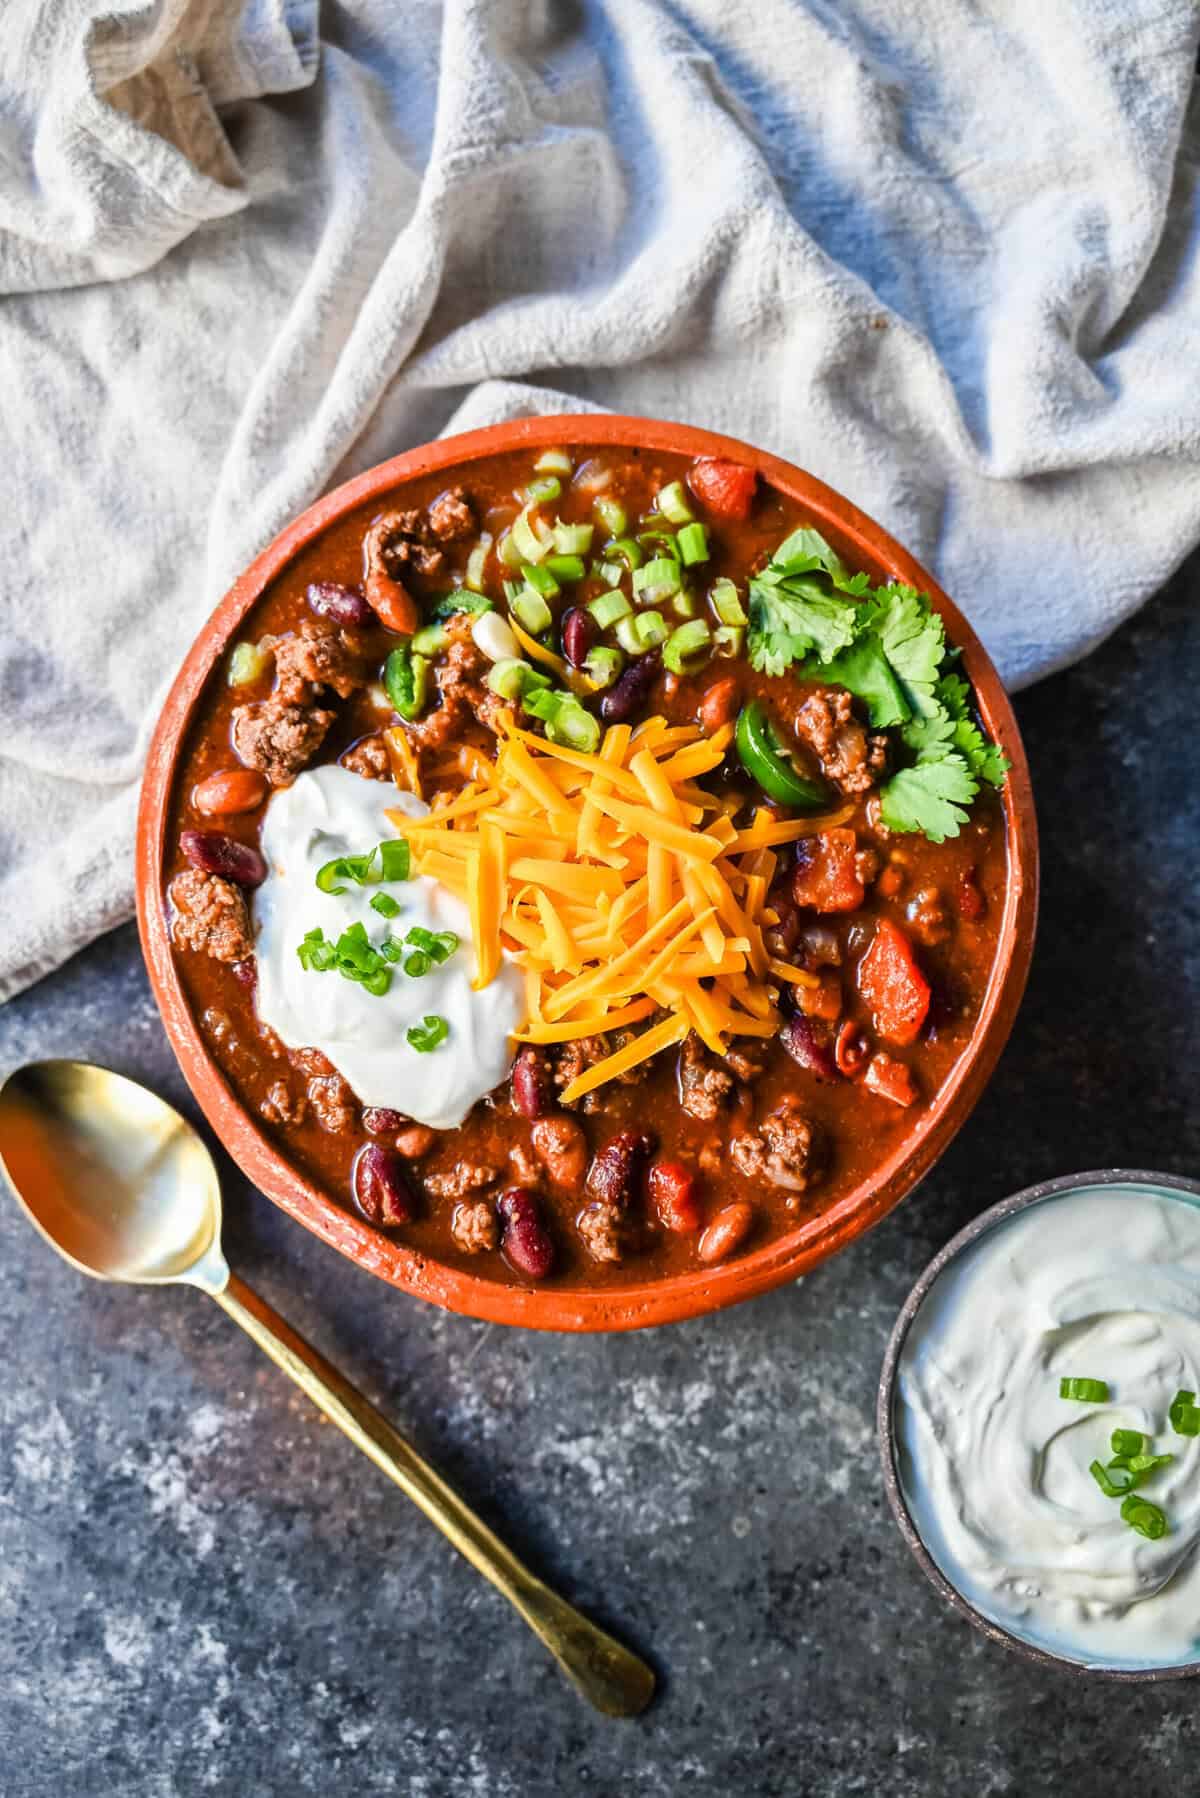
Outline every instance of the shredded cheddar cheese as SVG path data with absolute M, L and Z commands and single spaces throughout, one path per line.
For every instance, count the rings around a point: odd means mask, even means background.
M 521 729 L 506 717 L 495 762 L 473 753 L 463 767 L 466 782 L 457 796 L 437 795 L 425 819 L 389 814 L 411 847 L 415 872 L 434 876 L 466 902 L 470 914 L 479 989 L 494 979 L 506 952 L 525 970 L 528 1017 L 519 1041 L 550 1045 L 644 1023 L 646 1027 L 570 1083 L 563 1097 L 579 1098 L 694 1032 L 717 1054 L 736 1036 L 771 1036 L 779 1027 L 780 984 L 817 984 L 808 971 L 770 956 L 762 934 L 776 919 L 766 900 L 777 866 L 776 847 L 839 823 L 846 813 L 782 823 L 764 810 L 739 830 L 722 799 L 697 783 L 721 764 L 732 735 L 731 725 L 705 738 L 695 725 L 672 726 L 655 716 L 638 727 L 610 726 L 596 755 L 557 745 Z

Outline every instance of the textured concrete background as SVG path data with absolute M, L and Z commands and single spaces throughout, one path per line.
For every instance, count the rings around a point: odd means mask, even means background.
M 0 1788 L 5 1798 L 400 1793 L 416 1798 L 555 1798 L 562 1793 L 952 1798 L 1087 1796 L 1153 1777 L 1156 1790 L 1196 1791 L 1197 1687 L 1187 1683 L 1124 1689 L 1036 1670 L 987 1645 L 936 1598 L 904 1548 L 883 1500 L 871 1416 L 884 1339 L 909 1285 L 936 1248 L 976 1211 L 1034 1179 L 1118 1161 L 1195 1174 L 1200 1164 L 1195 1035 L 1200 966 L 1200 749 L 1194 719 L 1200 647 L 1200 557 L 1143 615 L 1088 661 L 1020 699 L 1044 831 L 1044 908 L 1031 988 L 1013 1040 L 982 1105 L 934 1176 L 887 1223 L 803 1284 L 718 1317 L 628 1338 L 537 1337 L 443 1315 L 385 1287 L 324 1249 L 226 1169 L 229 1260 L 414 1436 L 539 1569 L 656 1662 L 662 1694 L 638 1723 L 603 1721 L 577 1700 L 519 1621 L 200 1294 L 114 1290 L 80 1280 L 45 1249 L 6 1200 L 0 1206 L 4 1286 L 0 1339 Z M 164 1042 L 130 927 L 0 1012 L 0 1069 L 41 1054 L 88 1055 L 141 1077 L 192 1109 Z

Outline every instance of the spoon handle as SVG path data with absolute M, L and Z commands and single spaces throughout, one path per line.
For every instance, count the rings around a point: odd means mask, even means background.
M 599 1710 L 611 1716 L 636 1716 L 646 1707 L 654 1691 L 654 1674 L 646 1664 L 538 1580 L 407 1440 L 330 1364 L 233 1273 L 224 1289 L 210 1296 L 307 1395 L 324 1414 L 417 1505 L 462 1555 L 506 1597 L 546 1646 L 579 1691 Z

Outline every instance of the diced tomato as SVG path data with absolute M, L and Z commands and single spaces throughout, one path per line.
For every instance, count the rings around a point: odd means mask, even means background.
M 871 943 L 858 968 L 858 989 L 872 1012 L 876 1031 L 883 1037 L 900 1045 L 912 1042 L 920 1031 L 929 1009 L 931 988 L 917 964 L 911 943 L 898 926 L 888 919 L 880 919 Z
M 650 1196 L 659 1219 L 665 1228 L 676 1233 L 689 1234 L 699 1230 L 701 1218 L 694 1174 L 680 1163 L 658 1162 L 650 1169 L 648 1180 Z
M 754 497 L 758 476 L 755 470 L 732 461 L 718 458 L 704 458 L 694 463 L 688 472 L 687 481 L 692 492 L 710 512 L 721 518 L 741 521 L 748 517 Z
M 867 1089 L 903 1107 L 911 1105 L 918 1096 L 911 1072 L 907 1065 L 880 1051 L 874 1055 L 868 1063 L 863 1083 Z
M 797 842 L 792 891 L 794 903 L 826 913 L 854 911 L 865 902 L 865 888 L 856 868 L 858 845 L 856 833 L 850 828 L 835 828 Z

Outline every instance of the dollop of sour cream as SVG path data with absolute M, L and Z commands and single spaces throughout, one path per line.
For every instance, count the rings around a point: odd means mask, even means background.
M 460 1125 L 474 1104 L 507 1077 L 512 1059 L 511 1037 L 526 1017 L 520 972 L 507 961 L 485 990 L 471 988 L 476 968 L 467 908 L 436 880 L 421 875 L 406 881 L 363 886 L 347 881 L 341 894 L 325 894 L 315 885 L 318 868 L 336 857 L 361 854 L 397 834 L 388 809 L 419 817 L 429 810 L 423 802 L 390 786 L 331 764 L 301 774 L 291 787 L 277 791 L 268 805 L 260 843 L 269 874 L 254 896 L 258 1015 L 289 1048 L 317 1047 L 352 1086 L 362 1104 L 393 1108 L 436 1129 Z M 305 935 L 318 925 L 332 942 L 358 920 L 376 945 L 389 933 L 400 940 L 415 926 L 456 933 L 462 946 L 444 963 L 415 978 L 395 966 L 389 992 L 378 996 L 335 972 L 305 970 L 296 951 Z M 430 1013 L 446 1019 L 450 1029 L 444 1044 L 420 1053 L 407 1042 L 407 1031 Z M 370 907 L 372 896 L 387 892 L 402 909 L 389 920 Z
M 1030 1642 L 1085 1664 L 1127 1668 L 1174 1664 L 1200 1655 L 1200 1440 L 1174 1434 L 1167 1413 L 1179 1389 L 1200 1390 L 1200 1207 L 1135 1186 L 1090 1189 L 1039 1203 L 988 1231 L 939 1276 L 917 1315 L 902 1354 L 896 1415 L 903 1491 L 920 1535 L 945 1575 L 979 1611 Z M 1157 1541 L 1145 1540 L 1122 1519 L 1120 1499 L 1105 1498 L 1088 1467 L 1112 1459 L 1111 1433 L 1121 1427 L 1151 1436 L 1154 1451 L 1175 1456 L 1137 1491 L 1166 1512 L 1169 1532 Z M 1107 1381 L 1110 1402 L 1086 1405 L 1059 1397 L 1064 1375 Z

